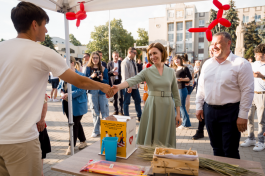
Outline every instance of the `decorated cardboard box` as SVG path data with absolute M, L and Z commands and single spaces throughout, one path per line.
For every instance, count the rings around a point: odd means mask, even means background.
M 135 118 L 132 118 L 128 116 L 118 116 L 114 115 L 114 116 L 117 120 L 118 121 L 108 120 L 101 120 L 101 146 L 102 144 L 102 139 L 105 137 L 118 137 L 117 156 L 118 157 L 127 159 L 136 149 L 136 122 Z

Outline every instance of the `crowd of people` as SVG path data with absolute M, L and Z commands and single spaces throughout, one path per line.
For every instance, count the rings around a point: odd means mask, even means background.
M 113 97 L 114 115 L 122 115 L 129 116 L 129 108 L 131 97 L 133 98 L 138 119 L 140 123 L 137 138 L 137 144 L 150 146 L 159 145 L 176 148 L 176 128 L 184 130 L 191 126 L 189 114 L 191 93 L 196 90 L 196 116 L 199 121 L 198 129 L 192 138 L 195 140 L 204 137 L 204 125 L 207 130 L 214 155 L 239 159 L 239 145 L 241 133 L 248 130 L 248 138 L 240 146 L 245 147 L 254 146 L 253 151 L 264 151 L 265 121 L 265 114 L 264 110 L 265 100 L 265 44 L 258 45 L 254 51 L 256 61 L 251 64 L 244 58 L 234 55 L 230 49 L 232 41 L 230 33 L 222 32 L 214 34 L 209 50 L 210 57 L 201 61 L 196 61 L 194 68 L 190 63 L 187 55 L 175 55 L 169 64 L 168 54 L 163 45 L 159 43 L 151 43 L 147 49 L 147 63 L 142 64 L 140 60 L 134 61 L 137 53 L 135 48 L 130 47 L 126 58 L 122 59 L 117 51 L 112 52 L 113 61 L 107 63 L 103 61 L 101 50 L 85 54 L 82 63 L 71 57 L 69 67 L 61 56 L 53 50 L 39 44 L 35 41 L 44 41 L 47 30 L 45 26 L 49 21 L 49 17 L 43 9 L 29 2 L 21 2 L 11 10 L 11 19 L 18 34 L 17 38 L 0 43 L 0 54 L 3 59 L 0 60 L 0 82 L 1 88 L 0 99 L 0 173 L 4 176 L 15 176 L 42 175 L 42 161 L 51 150 L 50 143 L 45 121 L 48 97 L 46 93 L 47 79 L 50 73 L 52 88 L 50 101 L 57 101 L 57 88 L 61 91 L 62 110 L 68 119 L 68 94 L 72 95 L 74 147 L 79 139 L 79 150 L 87 146 L 85 134 L 81 122 L 83 115 L 87 113 L 89 103 L 93 120 L 94 130 L 90 137 L 100 137 L 100 113 L 103 119 L 109 116 L 109 103 L 107 98 Z M 142 111 L 139 83 L 145 83 L 145 104 Z M 257 110 L 258 124 L 258 142 L 256 142 L 254 134 L 254 116 Z M 66 154 L 71 154 L 70 141 Z M 68 91 L 67 82 L 71 84 L 71 92 Z

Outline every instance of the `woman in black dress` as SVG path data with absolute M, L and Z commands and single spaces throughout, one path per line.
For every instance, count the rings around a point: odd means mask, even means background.
M 180 110 L 183 120 L 182 125 L 177 129 L 188 129 L 191 125 L 188 113 L 187 113 L 185 105 L 186 104 L 186 100 L 188 93 L 188 91 L 185 85 L 187 83 L 192 79 L 189 69 L 183 65 L 183 60 L 182 56 L 178 55 L 175 55 L 173 59 L 173 67 L 172 67 L 175 71 L 178 84 L 179 93 L 181 100 L 181 105 Z

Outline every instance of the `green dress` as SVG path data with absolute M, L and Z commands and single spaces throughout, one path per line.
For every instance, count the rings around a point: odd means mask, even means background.
M 176 131 L 175 106 L 177 107 L 181 106 L 178 88 L 175 75 L 174 70 L 166 66 L 164 66 L 162 77 L 156 67 L 154 65 L 150 67 L 143 70 L 137 75 L 133 77 L 126 80 L 130 87 L 144 81 L 148 84 L 148 91 L 161 91 L 168 92 L 168 93 L 172 92 L 173 98 L 170 96 L 163 97 L 159 96 L 148 96 L 146 103 L 144 107 L 139 128 L 137 139 L 137 144 L 150 146 L 157 145 L 161 145 L 174 148 L 176 147 Z

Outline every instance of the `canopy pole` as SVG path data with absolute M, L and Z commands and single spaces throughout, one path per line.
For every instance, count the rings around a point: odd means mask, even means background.
M 75 154 L 74 153 L 74 149 L 73 132 L 73 124 L 74 126 L 73 119 L 72 102 L 72 88 L 71 84 L 67 83 L 68 95 L 68 110 L 69 120 L 68 124 L 69 124 L 70 137 L 71 155 Z M 66 51 L 65 49 L 66 54 L 66 58 L 67 64 L 69 67 L 70 69 L 70 56 L 69 39 L 69 23 L 67 19 L 66 18 L 66 13 L 64 14 L 65 30 L 65 39 Z
M 110 9 L 109 11 L 109 61 L 111 61 L 111 26 L 110 21 L 111 23 L 110 18 Z

